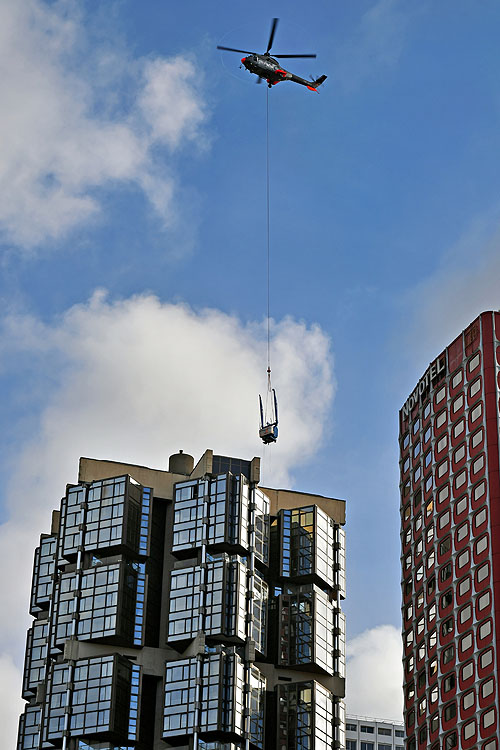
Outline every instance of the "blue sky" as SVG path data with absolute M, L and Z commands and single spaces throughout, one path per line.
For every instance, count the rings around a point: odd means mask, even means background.
M 257 438 L 256 396 L 265 384 L 266 249 L 265 244 L 265 119 L 267 88 L 239 66 L 240 55 L 216 51 L 216 44 L 264 51 L 272 17 L 280 17 L 273 51 L 318 53 L 317 60 L 288 60 L 287 67 L 301 76 L 329 75 L 318 95 L 286 82 L 270 90 L 271 262 L 271 313 L 273 320 L 273 377 L 281 407 L 281 441 L 263 454 L 264 480 L 348 500 L 348 625 L 352 659 L 360 661 L 367 648 L 380 654 L 379 665 L 400 658 L 393 628 L 400 629 L 397 412 L 430 360 L 482 309 L 498 308 L 498 235 L 500 215 L 498 45 L 500 7 L 495 0 L 364 0 L 299 3 L 168 3 L 155 0 L 110 2 L 102 6 L 81 0 L 6 2 L 0 10 L 3 121 L 0 125 L 0 296 L 0 358 L 3 481 L 0 497 L 5 549 L 12 549 L 23 572 L 31 566 L 31 550 L 68 482 L 75 481 L 79 454 L 164 466 L 168 455 L 180 447 L 197 454 L 204 448 L 248 456 L 263 453 Z M 395 666 L 382 704 L 350 704 L 357 712 L 397 716 L 400 707 Z M 22 643 L 5 622 L 3 626 L 10 653 L 2 658 L 16 680 Z M 26 611 L 25 582 L 6 583 L 18 612 Z

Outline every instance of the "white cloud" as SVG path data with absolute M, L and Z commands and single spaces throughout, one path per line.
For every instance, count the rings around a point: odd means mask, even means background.
M 165 163 L 158 169 L 158 147 L 164 147 L 167 156 L 187 143 L 207 144 L 202 128 L 207 118 L 207 108 L 200 84 L 200 74 L 186 57 L 146 59 L 129 59 L 119 46 L 102 48 L 87 36 L 79 12 L 79 5 L 71 1 L 47 4 L 40 0 L 5 0 L 0 5 L 0 95 L 2 102 L 2 118 L 0 122 L 0 230 L 6 242 L 29 248 L 51 239 L 61 239 L 71 230 L 96 216 L 101 208 L 96 189 L 112 188 L 118 184 L 134 185 L 143 190 L 167 227 L 176 221 L 172 205 L 175 198 L 176 179 Z M 92 66 L 83 62 L 91 57 Z M 125 93 L 128 104 L 124 112 Z
M 464 231 L 458 241 L 444 253 L 438 267 L 426 278 L 411 290 L 406 292 L 402 303 L 405 311 L 404 330 L 397 329 L 398 341 L 403 337 L 411 342 L 411 366 L 413 373 L 416 359 L 423 372 L 428 362 L 432 360 L 483 311 L 500 309 L 500 205 L 475 218 Z M 414 386 L 407 383 L 406 391 Z
M 417 11 L 415 5 L 404 0 L 377 0 L 363 15 L 355 32 L 336 52 L 336 78 L 348 89 L 356 88 L 366 80 L 397 64 L 406 42 L 407 28 L 417 12 L 422 12 L 422 5 Z
M 348 714 L 400 721 L 403 713 L 403 701 L 402 686 L 403 682 L 401 634 L 393 625 L 381 625 L 367 630 L 347 642 L 346 691 L 346 710 Z
M 182 304 L 163 304 L 153 296 L 145 295 L 110 303 L 103 292 L 97 292 L 88 303 L 71 308 L 56 323 L 47 325 L 27 315 L 5 318 L 0 343 L 0 354 L 23 383 L 21 363 L 28 352 L 30 371 L 38 373 L 42 383 L 52 382 L 52 390 L 44 394 L 38 428 L 20 449 L 11 474 L 7 492 L 9 521 L 0 527 L 0 566 L 16 574 L 4 580 L 0 618 L 0 640 L 5 650 L 19 658 L 24 646 L 23 623 L 26 623 L 33 550 L 41 533 L 50 530 L 50 511 L 58 506 L 66 484 L 76 481 L 78 456 L 108 458 L 167 469 L 168 455 L 182 449 L 198 458 L 207 447 L 223 454 L 250 458 L 264 452 L 258 437 L 258 393 L 266 385 L 266 332 L 263 323 L 243 324 L 238 319 L 209 308 L 198 312 Z M 335 389 L 329 341 L 320 329 L 287 318 L 272 327 L 275 383 L 281 407 L 279 441 L 265 451 L 262 480 L 274 486 L 288 486 L 293 468 L 315 451 L 326 423 Z
M 10 655 L 3 653 L 0 657 L 0 725 L 2 728 L 2 742 L 5 748 L 12 749 L 16 747 L 17 735 L 18 718 L 20 714 L 24 709 L 24 702 L 20 697 L 20 690 L 16 689 L 21 683 L 22 675 L 21 670 L 14 664 Z

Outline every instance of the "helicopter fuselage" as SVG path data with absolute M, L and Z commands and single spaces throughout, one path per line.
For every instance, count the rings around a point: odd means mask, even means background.
M 260 54 L 254 53 L 240 59 L 242 63 L 247 70 L 252 73 L 267 81 L 269 87 L 273 86 L 282 81 L 289 80 L 299 83 L 306 86 L 310 89 L 315 90 L 311 82 L 296 75 L 282 68 L 279 61 L 267 54 Z
M 287 78 L 291 78 L 292 74 L 282 69 L 278 61 L 269 55 L 262 55 L 254 53 L 242 58 L 241 62 L 248 71 L 253 73 L 266 80 L 269 84 L 273 85 Z

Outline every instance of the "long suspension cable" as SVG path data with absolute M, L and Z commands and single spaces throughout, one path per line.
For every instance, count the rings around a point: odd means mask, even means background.
M 266 161 L 267 183 L 267 348 L 268 380 L 268 386 L 270 386 L 271 358 L 270 357 L 270 179 L 269 156 L 269 87 L 267 87 L 266 106 Z

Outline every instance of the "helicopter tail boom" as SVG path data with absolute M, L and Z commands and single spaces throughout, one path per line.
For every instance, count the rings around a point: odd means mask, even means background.
M 317 88 L 323 84 L 327 77 L 326 75 L 321 75 L 318 79 L 314 80 L 307 80 L 298 76 L 294 74 L 290 74 L 291 76 L 291 80 L 302 85 L 306 86 L 309 90 L 313 91 L 317 91 Z

